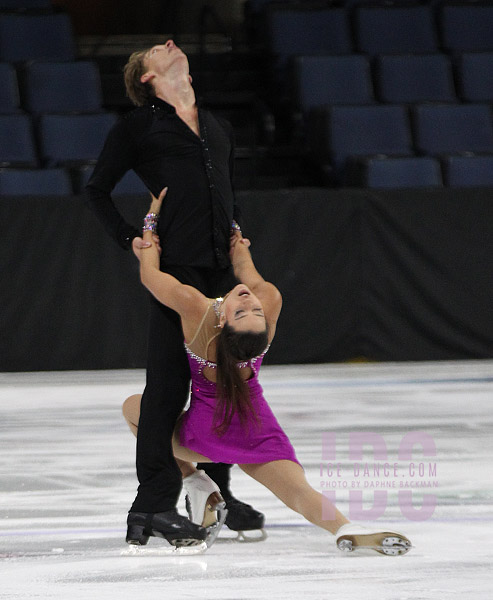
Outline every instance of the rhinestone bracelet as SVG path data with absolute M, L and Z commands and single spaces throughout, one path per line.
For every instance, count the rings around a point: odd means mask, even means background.
M 148 231 L 152 231 L 150 232 L 156 233 L 157 229 L 157 225 L 159 217 L 159 215 L 155 213 L 149 213 L 145 216 L 144 221 L 143 232 Z

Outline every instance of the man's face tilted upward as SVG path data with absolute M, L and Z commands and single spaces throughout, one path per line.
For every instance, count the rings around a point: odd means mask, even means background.
M 188 74 L 189 67 L 187 58 L 180 48 L 177 47 L 172 40 L 168 40 L 164 45 L 157 45 L 152 47 L 146 54 L 143 61 L 146 68 L 146 73 L 142 76 L 141 81 L 149 81 L 151 77 L 156 75 L 161 77 L 171 75 Z

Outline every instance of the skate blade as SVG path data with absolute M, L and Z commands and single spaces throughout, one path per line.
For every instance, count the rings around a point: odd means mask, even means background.
M 345 553 L 349 553 L 357 551 L 374 551 L 381 554 L 389 556 L 397 556 L 405 554 L 413 547 L 410 540 L 401 535 L 391 532 L 381 532 L 373 534 L 359 534 L 343 536 L 338 540 L 337 545 L 340 550 Z
M 132 544 L 120 552 L 121 556 L 188 556 L 202 554 L 207 551 L 207 546 L 205 542 L 201 542 L 190 546 L 175 546 L 150 548 Z
M 228 512 L 225 506 L 225 501 L 216 505 L 216 509 L 217 517 L 213 524 L 207 527 L 207 536 L 205 542 L 208 548 L 210 548 L 216 540 L 223 526 L 227 516 Z
M 237 537 L 233 540 L 243 543 L 253 543 L 265 541 L 268 536 L 264 528 L 259 530 L 246 530 L 248 531 L 240 530 L 237 533 Z
M 213 526 L 218 521 L 218 517 L 216 513 L 219 509 L 225 509 L 225 503 L 221 495 L 217 492 L 213 492 L 208 498 L 204 511 L 204 514 L 201 526 L 207 528 Z

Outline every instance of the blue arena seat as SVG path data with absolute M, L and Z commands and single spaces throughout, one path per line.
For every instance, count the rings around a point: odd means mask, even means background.
M 423 105 L 414 106 L 415 140 L 416 146 L 421 153 L 432 155 L 442 154 L 479 153 L 493 153 L 493 124 L 490 106 L 483 104 L 439 105 Z
M 122 179 L 118 182 L 111 194 L 117 196 L 128 195 L 149 194 L 149 191 L 143 182 L 133 170 L 131 170 L 126 172 Z M 91 176 L 93 171 L 93 167 L 85 167 L 80 170 L 80 183 L 79 181 L 80 192 L 83 192 L 85 187 Z
M 45 195 L 52 196 L 73 195 L 71 180 L 69 174 L 65 169 L 0 169 L 0 195 Z
M 452 67 L 449 57 L 443 54 L 427 54 L 423 55 L 388 55 L 377 57 L 375 71 L 376 85 L 380 101 L 392 103 L 415 103 L 427 101 L 432 102 L 457 102 L 457 97 L 455 91 Z
M 304 56 L 296 57 L 294 61 L 296 103 L 305 113 L 312 108 L 326 104 L 372 104 L 374 99 L 369 60 L 365 57 L 358 55 L 347 55 L 343 56 Z
M 19 106 L 20 102 L 18 85 L 16 72 L 13 66 L 8 63 L 0 63 L 0 114 L 10 114 L 20 112 Z
M 41 151 L 41 157 L 47 167 L 66 165 L 73 165 L 96 162 L 107 134 L 116 121 L 116 116 L 111 113 L 102 113 L 100 114 L 56 115 L 41 115 L 38 126 Z
M 300 55 L 348 54 L 352 52 L 352 44 L 348 16 L 344 9 L 336 8 L 330 8 L 315 10 L 306 10 L 290 8 L 274 8 L 267 11 L 267 28 L 268 42 L 271 53 L 277 57 L 277 67 L 285 66 L 289 57 Z
M 66 13 L 39 15 L 31 14 L 0 14 L 0 60 L 13 63 L 31 60 L 49 59 L 56 60 L 74 60 L 76 51 L 75 42 L 70 18 Z
M 38 10 L 40 9 L 47 10 L 52 10 L 53 6 L 51 0 L 0 0 L 0 10 L 17 10 L 21 11 L 34 9 Z
M 459 86 L 462 99 L 466 101 L 477 102 L 493 102 L 493 51 L 486 53 L 464 53 L 458 57 L 458 74 Z
M 0 138 L 2 142 L 0 145 L 0 167 L 38 167 L 38 160 L 35 147 L 31 117 L 27 115 L 13 115 L 0 115 Z
M 133 170 L 127 172 L 124 176 L 118 183 L 115 187 L 113 194 L 116 195 L 126 195 L 145 194 L 149 194 L 149 191 L 145 185 L 142 181 Z
M 446 182 L 449 187 L 460 187 L 493 186 L 493 155 L 486 156 L 450 156 L 445 159 L 445 166 Z
M 493 50 L 493 4 L 484 2 L 484 4 L 445 5 L 440 8 L 439 21 L 443 47 L 451 52 L 464 51 L 484 51 Z
M 403 157 L 401 158 L 372 158 L 366 159 L 363 163 L 363 175 L 361 183 L 364 187 L 375 188 L 411 188 L 434 187 L 443 187 L 443 182 L 441 168 L 438 160 L 432 157 Z
M 380 155 L 391 156 L 413 156 L 412 142 L 408 111 L 404 106 L 396 105 L 379 105 L 375 106 L 339 106 L 327 107 L 310 113 L 308 130 L 311 149 L 317 159 L 323 163 L 330 160 L 337 178 L 343 173 L 346 162 L 349 158 Z
M 273 0 L 246 0 L 245 5 L 248 10 L 252 13 L 258 13 L 262 11 L 271 4 L 273 3 Z
M 414 6 L 379 6 L 357 7 L 355 13 L 356 47 L 358 51 L 372 55 L 384 54 L 435 53 L 438 49 L 438 37 L 435 29 L 431 7 L 422 5 Z
M 96 63 L 89 61 L 80 61 L 78 62 L 34 62 L 27 65 L 24 71 L 23 86 L 23 105 L 30 113 L 92 112 L 101 112 L 103 100 L 100 73 Z

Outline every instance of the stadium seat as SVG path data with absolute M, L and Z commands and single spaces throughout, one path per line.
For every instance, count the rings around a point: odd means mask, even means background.
M 417 149 L 421 152 L 428 155 L 471 153 L 486 153 L 493 152 L 493 125 L 491 111 L 489 105 L 479 104 L 445 105 L 423 105 L 414 106 L 415 141 Z
M 432 102 L 457 102 L 450 59 L 445 54 L 429 54 L 425 55 L 385 55 L 377 58 L 375 70 L 376 78 L 376 85 L 380 101 L 392 103 L 415 103 L 427 101 Z
M 41 151 L 41 157 L 45 166 L 49 167 L 65 165 L 73 165 L 96 162 L 107 134 L 116 121 L 116 116 L 111 113 L 100 113 L 102 114 L 62 115 L 41 115 L 38 126 Z
M 126 172 L 122 179 L 118 182 L 111 194 L 117 196 L 128 195 L 149 194 L 149 191 L 142 181 L 133 170 L 131 170 Z M 81 193 L 84 189 L 91 176 L 93 171 L 93 167 L 85 167 L 80 170 L 80 180 L 79 184 Z
M 438 160 L 432 157 L 405 157 L 401 158 L 371 158 L 360 161 L 360 175 L 358 180 L 360 186 L 372 188 L 408 188 L 439 187 L 443 186 L 443 182 L 440 164 Z
M 341 106 L 325 107 L 310 113 L 308 131 L 311 149 L 317 159 L 323 163 L 330 161 L 338 180 L 341 176 L 348 158 L 379 155 L 392 156 L 409 156 L 413 155 L 411 134 L 408 111 L 405 107 L 397 105 L 379 105 L 377 106 Z
M 101 112 L 103 101 L 99 69 L 95 63 L 88 61 L 78 62 L 33 62 L 25 67 L 23 81 L 23 107 L 31 113 L 91 112 Z
M 493 186 L 493 156 L 450 156 L 445 159 L 445 166 L 446 182 L 449 187 L 466 187 Z
M 13 115 L 0 115 L 0 138 L 2 142 L 0 145 L 0 167 L 38 167 L 38 161 L 33 134 L 31 117 L 27 115 Z
M 0 169 L 0 195 L 45 195 L 52 196 L 73 195 L 71 180 L 68 172 L 63 169 L 38 169 L 34 170 L 26 169 Z
M 298 55 L 313 55 L 348 54 L 352 52 L 352 47 L 348 16 L 344 9 L 333 8 L 314 10 L 305 10 L 289 8 L 274 8 L 267 11 L 267 30 L 268 42 L 271 53 L 277 57 L 277 66 L 281 67 L 285 66 L 289 58 Z
M 54 14 L 39 15 L 29 14 L 0 14 L 0 60 L 13 63 L 34 60 L 48 59 L 55 60 L 75 60 L 75 44 L 71 21 L 67 14 Z
M 374 100 L 370 68 L 368 58 L 357 55 L 346 55 L 344 56 L 308 56 L 296 57 L 294 61 L 295 75 L 295 87 L 296 103 L 302 111 L 307 112 L 312 108 L 326 104 L 372 104 Z
M 247 0 L 245 4 L 248 9 L 251 13 L 258 13 L 265 9 L 270 4 L 272 4 L 273 0 Z
M 0 10 L 12 10 L 25 11 L 33 9 L 37 10 L 41 9 L 46 10 L 52 10 L 53 6 L 51 0 L 0 0 Z
M 458 59 L 458 73 L 459 87 L 462 99 L 466 101 L 477 102 L 493 102 L 493 52 L 487 53 L 463 53 Z
M 438 51 L 438 40 L 430 7 L 421 5 L 416 6 L 378 6 L 356 7 L 355 12 L 356 45 L 358 51 L 369 55 L 388 54 L 424 53 L 433 53 Z
M 443 47 L 450 52 L 467 51 L 486 51 L 493 50 L 493 4 L 484 2 L 485 4 L 443 5 L 439 13 L 439 21 Z
M 145 185 L 142 181 L 133 170 L 127 172 L 124 176 L 118 183 L 113 191 L 114 195 L 126 195 L 145 194 L 149 194 L 149 191 Z
M 11 114 L 20 112 L 19 105 L 20 102 L 18 85 L 16 72 L 13 66 L 8 63 L 0 63 L 0 114 Z

